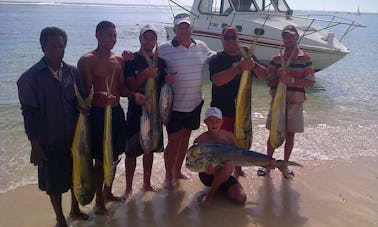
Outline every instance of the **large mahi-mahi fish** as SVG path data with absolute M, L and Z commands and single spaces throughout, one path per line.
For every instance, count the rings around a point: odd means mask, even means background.
M 241 76 L 235 107 L 235 114 L 234 133 L 237 140 L 238 147 L 248 150 L 251 146 L 253 137 L 252 124 L 251 108 L 252 94 L 252 79 L 251 72 L 243 69 Z M 256 47 L 257 40 L 259 36 L 265 34 L 263 29 L 256 28 L 254 32 L 256 36 L 248 52 L 237 42 L 238 48 L 240 52 L 244 59 L 252 59 L 254 51 Z
M 87 117 L 82 113 L 80 113 L 78 118 L 72 143 L 71 148 L 73 163 L 73 188 L 74 194 L 78 202 L 83 206 L 89 204 L 92 200 L 94 196 L 95 192 L 95 183 L 94 170 L 91 152 L 90 143 L 88 123 Z M 92 88 L 88 97 L 84 100 L 79 92 L 76 84 L 74 84 L 74 88 L 77 98 L 79 106 L 84 109 L 88 107 L 92 101 L 93 93 L 93 88 Z
M 148 78 L 145 87 L 145 95 L 147 104 L 142 107 L 142 114 L 140 120 L 140 142 L 141 146 L 145 153 L 149 153 L 153 151 L 160 151 L 163 149 L 162 126 L 159 114 L 159 109 L 157 87 L 157 80 L 154 78 Z M 143 50 L 143 54 L 150 67 L 157 67 L 158 57 L 158 50 L 156 46 L 152 61 Z
M 281 146 L 283 143 L 286 137 L 286 92 L 287 86 L 284 82 L 279 82 L 276 91 L 273 101 L 271 113 L 271 117 L 270 134 L 269 139 L 272 146 L 275 149 Z
M 113 152 L 112 129 L 112 108 L 111 104 L 108 104 L 105 108 L 104 116 L 103 145 L 103 160 L 104 178 L 104 182 L 107 187 L 111 187 L 115 175 L 116 165 L 120 160 L 114 162 Z M 107 93 L 108 97 L 111 97 L 111 90 L 115 71 L 114 67 L 112 74 L 110 84 L 108 81 L 108 76 L 106 79 L 106 85 Z
M 216 165 L 222 165 L 222 162 L 228 161 L 232 162 L 235 166 L 270 166 L 273 159 L 270 157 L 264 154 L 228 145 L 207 143 L 200 143 L 191 146 L 187 152 L 186 161 L 186 168 L 192 171 L 197 172 L 204 172 L 208 164 L 212 163 Z M 292 178 L 285 170 L 287 166 L 302 166 L 302 165 L 292 161 L 276 160 L 277 168 L 283 173 L 285 177 Z
M 274 97 L 272 105 L 271 115 L 271 119 L 270 132 L 269 140 L 273 148 L 276 149 L 282 145 L 286 137 L 286 130 L 287 120 L 286 105 L 287 99 L 286 101 L 287 86 L 284 82 L 279 81 Z M 282 70 L 286 71 L 288 67 L 295 52 L 291 55 L 287 61 L 284 60 L 284 55 L 282 50 L 280 50 L 281 62 L 281 66 Z
M 249 71 L 244 70 L 242 73 L 238 92 L 236 102 L 235 124 L 234 131 L 235 136 L 237 140 L 238 147 L 245 149 L 250 149 L 252 142 L 252 131 L 251 108 L 252 79 Z

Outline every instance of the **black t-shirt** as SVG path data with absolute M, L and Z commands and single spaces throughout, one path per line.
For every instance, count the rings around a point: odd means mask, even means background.
M 144 57 L 137 52 L 134 52 L 134 59 L 125 63 L 124 75 L 126 80 L 129 77 L 135 77 L 144 70 L 149 67 L 148 63 Z M 135 101 L 133 97 L 129 97 L 128 102 L 127 123 L 129 131 L 132 124 L 132 128 L 136 128 L 139 130 L 140 117 L 142 113 L 142 108 Z M 164 85 L 165 81 L 166 71 L 165 72 L 166 67 L 166 63 L 162 58 L 158 58 L 158 68 L 157 87 L 157 92 L 156 96 L 159 97 L 160 95 L 160 88 Z M 145 90 L 145 83 L 136 91 L 143 94 L 144 94 Z
M 222 112 L 223 116 L 231 117 L 235 118 L 235 110 L 236 100 L 238 92 L 241 76 L 241 74 L 237 74 L 229 83 L 219 86 L 212 85 L 212 97 L 211 106 L 219 108 Z M 211 80 L 211 76 L 217 73 L 225 70 L 232 67 L 233 63 L 240 61 L 242 57 L 240 54 L 236 56 L 231 56 L 223 51 L 215 56 L 209 63 L 210 80 Z M 256 62 L 257 60 L 254 55 L 253 57 Z M 251 75 L 254 75 L 253 71 Z
M 229 83 L 219 86 L 212 85 L 212 97 L 211 106 L 219 108 L 222 112 L 223 116 L 235 117 L 235 103 L 237 95 L 240 82 L 241 74 L 237 74 Z M 224 51 L 216 55 L 209 63 L 210 79 L 211 81 L 211 76 L 217 73 L 232 67 L 232 64 L 241 60 L 241 55 L 233 56 L 228 55 Z

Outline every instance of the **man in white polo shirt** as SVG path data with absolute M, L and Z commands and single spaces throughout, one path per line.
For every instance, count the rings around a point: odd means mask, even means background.
M 171 119 L 167 126 L 168 138 L 168 143 L 164 154 L 166 173 L 164 187 L 168 189 L 173 189 L 173 179 L 188 179 L 188 177 L 181 173 L 181 169 L 186 153 L 190 136 L 192 130 L 198 129 L 200 124 L 200 114 L 203 103 L 202 92 L 202 72 L 203 66 L 207 63 L 207 59 L 216 53 L 209 49 L 205 43 L 199 40 L 195 40 L 191 38 L 192 30 L 189 17 L 179 15 L 174 18 L 174 27 L 175 37 L 170 41 L 165 42 L 159 46 L 159 57 L 163 58 L 166 62 L 168 71 L 173 77 L 173 85 L 174 101 L 172 109 Z

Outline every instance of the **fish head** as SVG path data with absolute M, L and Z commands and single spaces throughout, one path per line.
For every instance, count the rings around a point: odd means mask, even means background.
M 201 172 L 205 171 L 207 166 L 209 162 L 206 157 L 202 149 L 197 145 L 194 145 L 190 147 L 187 153 L 186 160 L 186 168 L 190 169 L 192 171 L 197 172 Z

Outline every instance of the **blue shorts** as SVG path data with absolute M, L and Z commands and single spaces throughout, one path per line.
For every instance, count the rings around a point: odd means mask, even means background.
M 168 133 L 173 133 L 177 132 L 181 129 L 183 128 L 191 130 L 195 130 L 199 128 L 200 124 L 201 110 L 204 103 L 204 101 L 202 101 L 193 111 L 189 112 L 184 112 L 172 111 L 169 123 L 166 125 L 166 129 Z
M 46 192 L 49 195 L 58 195 L 68 191 L 71 187 L 72 183 L 72 164 L 71 151 L 70 149 L 71 145 L 71 141 L 55 143 L 51 145 L 41 145 L 43 151 L 48 160 L 44 161 L 42 166 L 38 168 L 38 181 L 39 189 Z
M 103 160 L 103 146 L 104 118 L 105 108 L 99 107 L 92 107 L 88 116 L 90 132 L 91 132 L 91 143 L 92 157 L 97 160 Z M 125 143 L 126 139 L 125 136 L 126 126 L 125 115 L 123 110 L 120 105 L 118 106 L 112 107 L 112 134 L 113 154 L 113 158 L 116 159 L 119 155 L 123 153 L 125 149 Z

